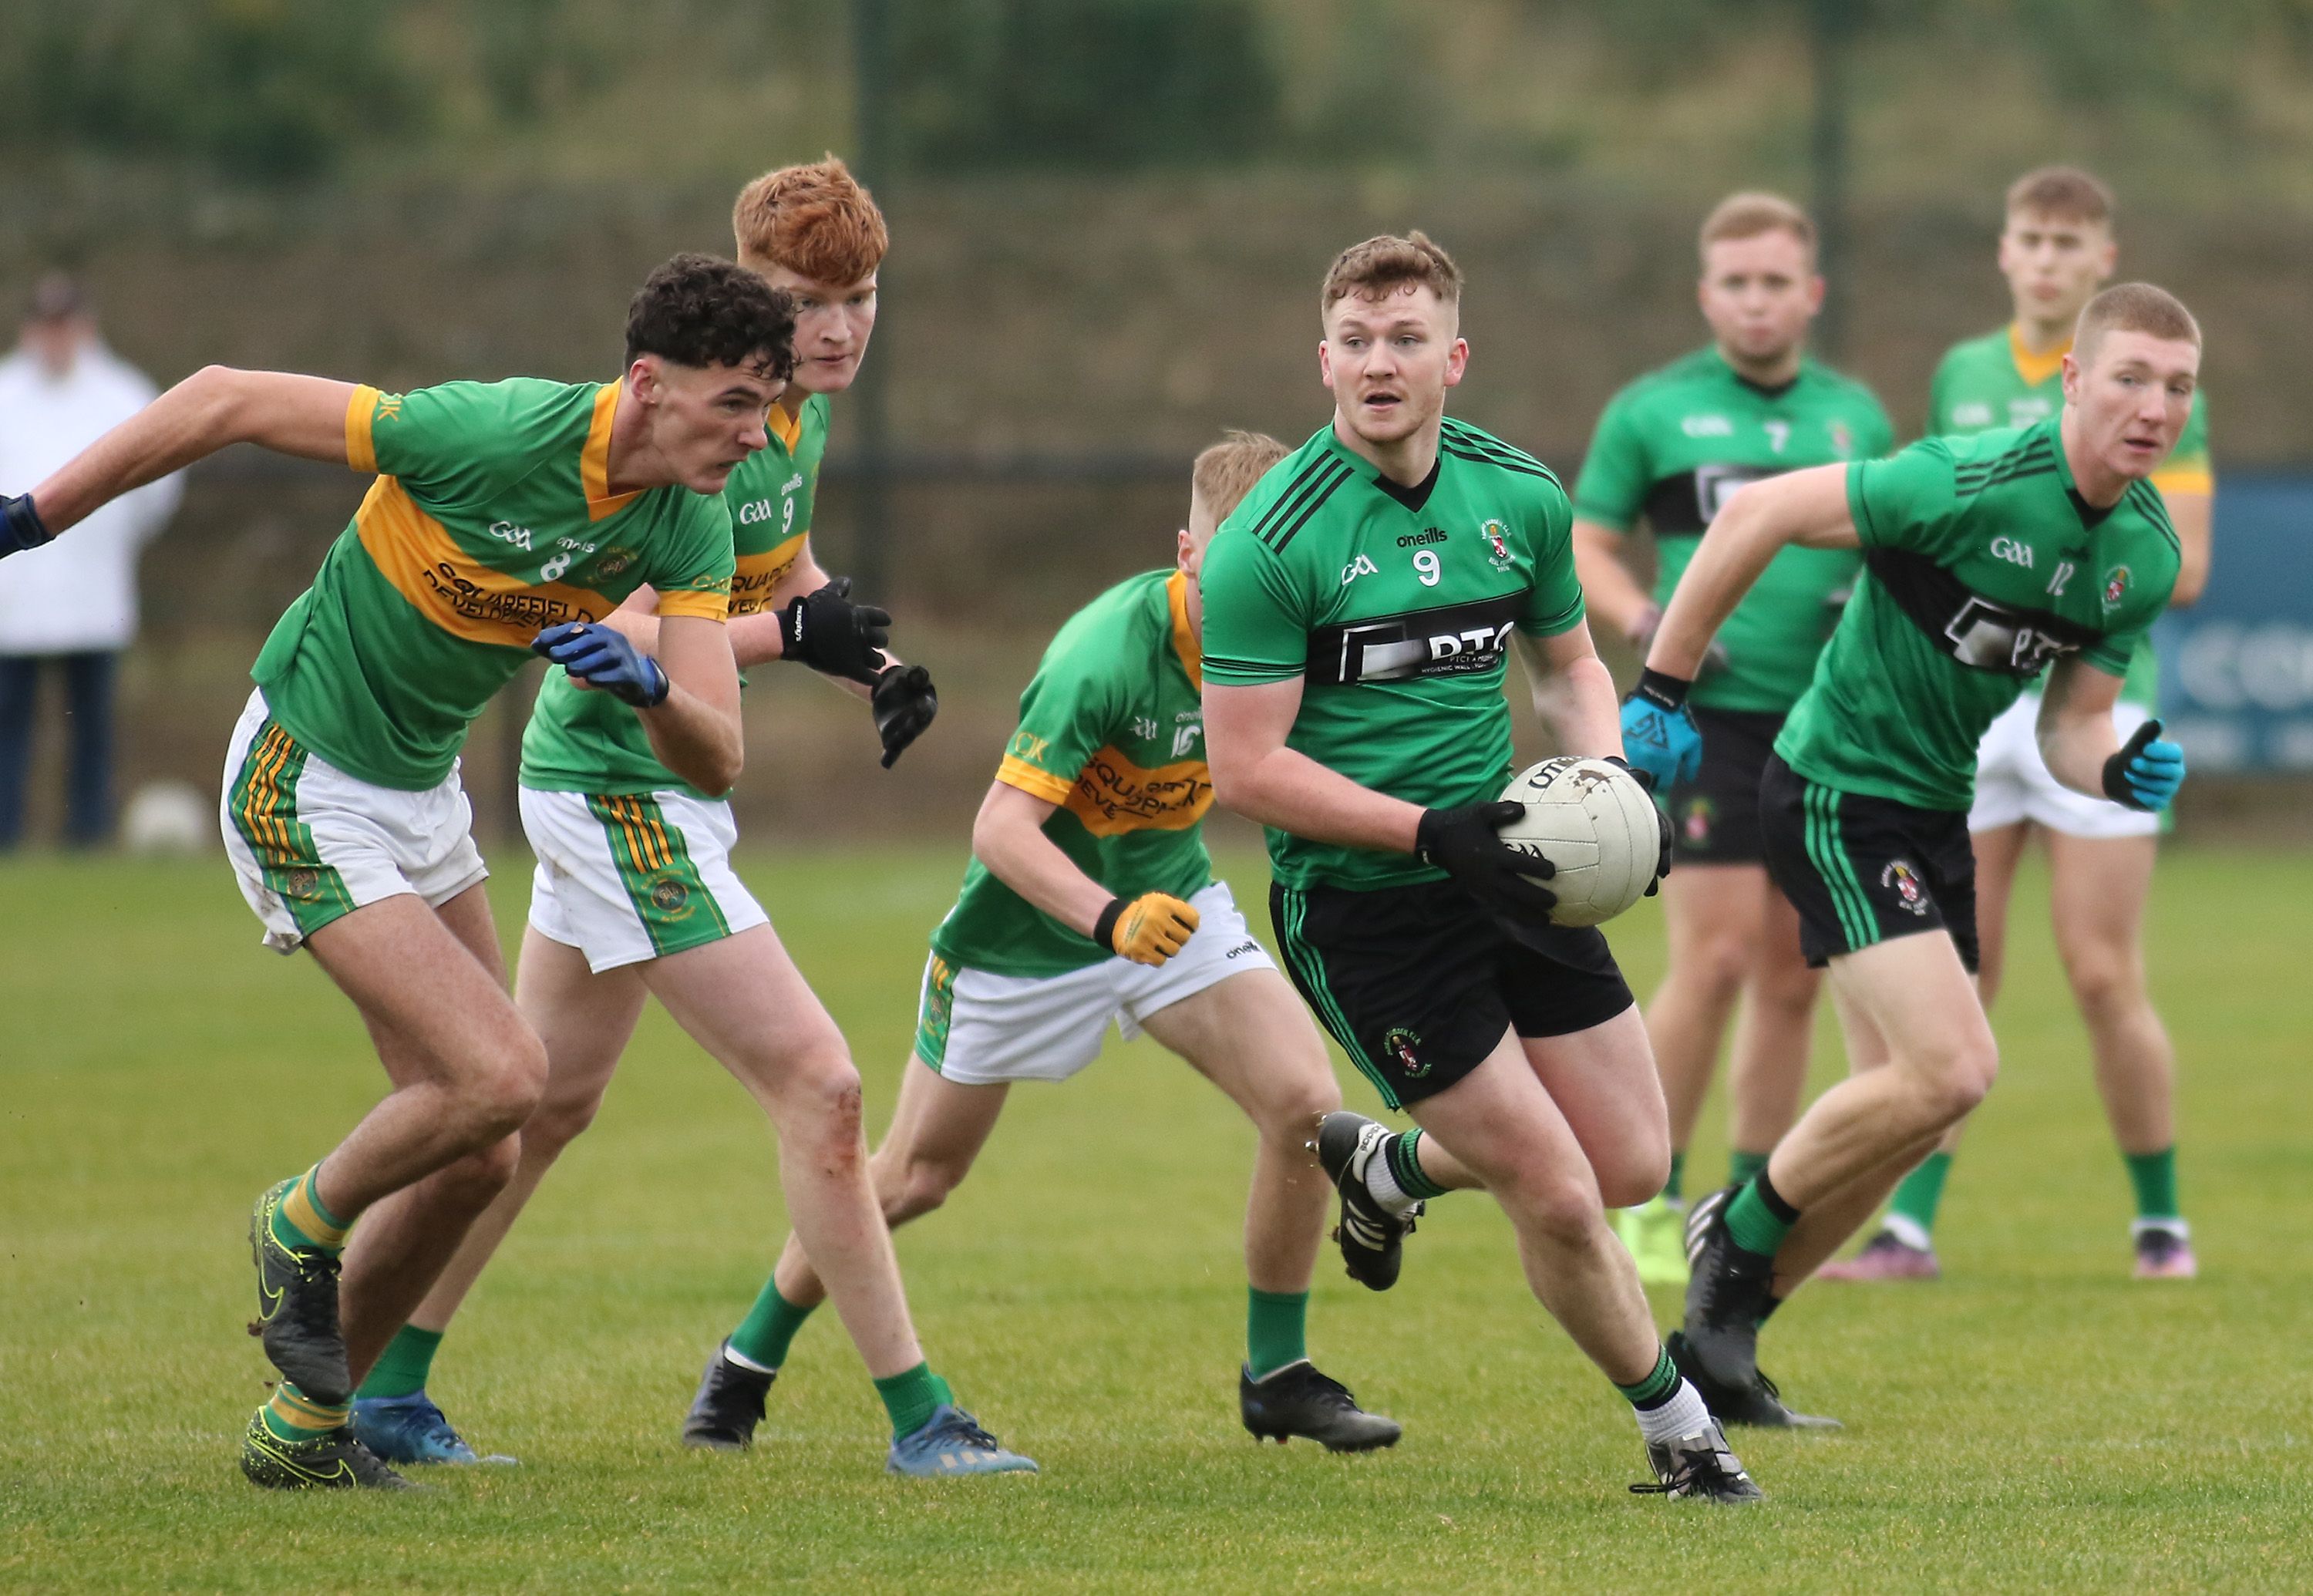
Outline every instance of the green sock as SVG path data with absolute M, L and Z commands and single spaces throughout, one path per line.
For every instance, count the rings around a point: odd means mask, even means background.
M 766 1370 L 777 1370 L 784 1364 L 793 1338 L 817 1305 L 799 1307 L 782 1298 L 774 1281 L 767 1281 L 747 1317 L 728 1338 L 728 1349 Z
M 262 1424 L 272 1435 L 284 1442 L 294 1442 L 314 1441 L 342 1427 L 349 1419 L 350 1405 L 324 1405 L 304 1396 L 295 1384 L 285 1380 L 276 1387 L 270 1398 L 259 1411 Z
M 1772 1257 L 1797 1221 L 1798 1212 L 1774 1191 L 1767 1171 L 1763 1169 L 1730 1200 L 1727 1212 L 1728 1230 L 1736 1245 L 1752 1253 Z
M 1897 1186 L 1889 1203 L 1890 1214 L 1899 1215 L 1917 1227 L 1922 1240 L 1932 1234 L 1945 1182 L 1954 1155 L 1939 1150 L 1932 1152 Z
M 1729 1152 L 1729 1185 L 1740 1185 L 1747 1182 L 1766 1168 L 1771 1154 L 1764 1152 L 1753 1152 L 1736 1150 Z
M 1259 1380 L 1278 1370 L 1306 1358 L 1306 1320 L 1309 1292 L 1277 1293 L 1249 1287 L 1247 1369 L 1253 1379 Z
M 1384 1144 L 1391 1177 L 1408 1197 L 1425 1200 L 1443 1196 L 1447 1190 L 1429 1177 L 1420 1165 L 1417 1150 L 1423 1133 L 1418 1127 L 1398 1134 Z
M 945 1380 L 930 1371 L 927 1361 L 894 1375 L 876 1380 L 873 1382 L 890 1415 L 895 1439 L 922 1427 L 937 1407 L 954 1399 Z
M 2177 1199 L 2175 1164 L 2176 1149 L 2172 1146 L 2151 1153 L 2124 1155 L 2135 1194 L 2139 1219 L 2173 1219 L 2182 1217 Z
M 1683 1200 L 1683 1177 L 1686 1154 L 1683 1150 L 1675 1150 L 1671 1155 L 1669 1173 L 1661 1195 L 1667 1200 L 1675 1204 Z
M 394 1398 L 413 1395 L 425 1389 L 432 1361 L 444 1333 L 425 1330 L 408 1324 L 397 1332 L 356 1393 L 362 1398 Z
M 1616 1389 L 1636 1407 L 1646 1408 L 1658 1406 L 1677 1389 L 1681 1378 L 1667 1349 L 1660 1349 L 1655 1369 L 1640 1382 L 1632 1385 L 1616 1384 Z

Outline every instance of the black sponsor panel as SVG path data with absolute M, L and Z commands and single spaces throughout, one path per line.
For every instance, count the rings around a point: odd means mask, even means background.
M 1475 674 L 1500 669 L 1512 630 L 1527 601 L 1523 592 L 1470 603 L 1317 629 L 1311 633 L 1304 675 L 1311 684 L 1332 685 Z
M 2045 610 L 2003 604 L 1974 593 L 1955 575 L 1927 558 L 1909 551 L 1881 548 L 1868 551 L 1867 565 L 1905 615 L 1939 650 L 1963 666 L 2020 678 L 2035 678 L 2053 662 L 2100 640 L 2105 634 Z

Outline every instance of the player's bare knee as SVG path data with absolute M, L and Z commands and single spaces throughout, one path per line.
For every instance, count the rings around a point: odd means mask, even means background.
M 443 1177 L 453 1184 L 465 1205 L 477 1212 L 489 1204 L 512 1182 L 519 1166 L 523 1150 L 521 1133 L 506 1135 L 461 1159 L 442 1171 Z
M 893 1188 L 883 1195 L 883 1207 L 887 1223 L 895 1226 L 937 1209 L 961 1181 L 967 1167 L 939 1159 L 919 1158 L 909 1160 Z
M 1661 1192 L 1670 1177 L 1670 1151 L 1667 1130 L 1634 1137 L 1594 1161 L 1593 1171 L 1598 1185 L 1598 1195 L 1603 1206 L 1614 1208 L 1633 1207 L 1646 1203 Z
M 1555 1171 L 1523 1171 L 1496 1195 L 1514 1208 L 1520 1229 L 1559 1248 L 1579 1248 L 1592 1240 L 1602 1226 L 1604 1205 L 1598 1187 L 1591 1182 L 1574 1179 Z
M 1939 1055 L 1923 1074 L 1922 1096 L 1925 1105 L 1924 1121 L 1939 1126 L 1954 1124 L 1974 1110 L 1989 1092 L 1998 1071 L 1997 1050 L 1988 1036 L 1982 1039 L 1957 1045 Z
M 2122 1011 L 2135 1001 L 2142 988 L 2134 961 L 2119 950 L 2100 946 L 2065 953 L 2064 960 L 2068 982 L 2081 1013 L 2092 1018 Z
M 550 1162 L 592 1125 L 602 1106 L 602 1093 L 599 1090 L 565 1096 L 550 1093 L 523 1127 L 522 1137 L 525 1156 L 534 1162 Z

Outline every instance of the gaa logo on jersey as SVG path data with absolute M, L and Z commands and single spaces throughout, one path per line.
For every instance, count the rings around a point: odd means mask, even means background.
M 1507 570 L 1511 563 L 1511 554 L 1506 541 L 1506 525 L 1501 520 L 1491 518 L 1482 523 L 1481 534 L 1488 548 L 1490 561 L 1498 571 Z
M 1894 892 L 1898 898 L 1898 906 L 1917 917 L 1924 918 L 1930 906 L 1930 901 L 1916 874 L 1906 861 L 1899 860 L 1892 862 L 1884 869 L 1881 876 L 1882 885 Z
M 1429 1063 L 1419 1059 L 1417 1052 L 1420 1043 L 1418 1033 L 1404 1027 L 1392 1027 L 1384 1035 L 1383 1046 L 1394 1056 L 1407 1077 L 1416 1079 L 1425 1076 L 1430 1067 Z
M 2114 569 L 2107 576 L 2103 588 L 2102 604 L 2106 610 L 2116 608 L 2124 599 L 2132 574 L 2129 567 L 2123 565 Z

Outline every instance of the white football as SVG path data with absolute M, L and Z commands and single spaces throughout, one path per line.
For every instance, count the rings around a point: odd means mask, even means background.
M 140 855 L 193 854 L 216 844 L 219 834 L 215 803 L 190 785 L 180 780 L 155 780 L 139 788 L 125 807 L 121 818 L 121 842 L 129 852 Z
M 1539 763 L 1517 775 L 1500 796 L 1525 807 L 1524 816 L 1499 829 L 1503 839 L 1520 851 L 1549 859 L 1556 870 L 1545 884 L 1558 897 L 1552 922 L 1569 926 L 1593 926 L 1612 919 L 1637 904 L 1653 880 L 1659 852 L 1659 830 L 1654 801 L 1638 780 L 1626 770 L 1600 759 L 1559 757 Z

